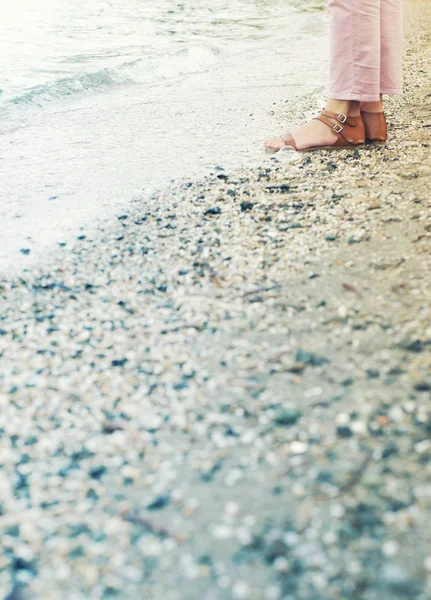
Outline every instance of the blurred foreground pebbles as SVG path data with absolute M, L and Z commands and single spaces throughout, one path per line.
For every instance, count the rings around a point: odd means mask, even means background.
M 155 600 L 298 599 L 424 600 L 431 596 L 431 408 L 431 160 L 431 128 L 418 108 L 431 89 L 421 29 L 409 41 L 406 97 L 389 101 L 389 119 L 395 137 L 385 146 L 328 156 L 324 153 L 295 156 L 286 164 L 280 157 L 265 158 L 261 170 L 224 173 L 221 166 L 204 181 L 176 187 L 147 205 L 138 202 L 95 237 L 81 236 L 72 250 L 62 250 L 55 265 L 0 281 L 1 302 L 0 341 L 0 595 L 8 600 L 130 598 Z M 303 99 L 304 114 L 315 105 L 314 96 Z M 422 137 L 412 145 L 411 134 L 419 131 Z

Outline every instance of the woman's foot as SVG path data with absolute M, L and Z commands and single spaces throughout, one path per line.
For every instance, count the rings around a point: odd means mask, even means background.
M 278 150 L 286 146 L 296 150 L 302 150 L 314 148 L 330 147 L 336 144 L 341 145 L 338 141 L 341 132 L 337 132 L 337 128 L 343 130 L 344 124 L 342 120 L 337 120 L 336 115 L 344 115 L 360 120 L 360 102 L 354 102 L 342 101 L 329 99 L 326 106 L 325 111 L 334 114 L 334 118 L 330 117 L 324 122 L 316 118 L 287 133 L 265 139 L 265 145 L 267 149 Z M 360 140 L 361 136 L 357 138 Z
M 383 103 L 382 96 L 379 97 L 381 98 L 377 101 L 371 102 L 361 102 L 360 105 L 360 110 L 365 112 L 372 113 L 376 113 L 383 112 Z
M 378 142 L 384 142 L 387 138 L 387 126 L 383 109 L 383 105 L 382 96 L 377 102 L 362 102 L 360 107 L 361 109 L 361 113 L 364 124 L 366 137 L 367 141 Z
M 265 139 L 265 145 L 267 149 L 279 150 L 284 147 L 289 146 L 295 149 L 291 144 L 291 137 L 295 141 L 296 149 L 300 150 L 316 146 L 330 146 L 336 141 L 337 135 L 333 132 L 324 124 L 314 119 L 288 132 L 279 136 L 275 136 Z

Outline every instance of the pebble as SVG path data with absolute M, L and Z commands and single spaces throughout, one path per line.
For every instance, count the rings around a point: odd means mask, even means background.
M 275 559 L 275 560 L 273 564 L 274 569 L 279 572 L 287 573 L 288 572 L 290 567 L 289 562 L 286 558 L 280 556 Z
M 292 441 L 290 445 L 290 451 L 294 454 L 303 454 L 307 452 L 308 448 L 308 444 L 304 442 L 298 441 Z
M 264 591 L 264 599 L 267 600 L 280 600 L 281 596 L 281 592 L 279 588 L 273 585 L 267 587 Z
M 396 587 L 400 584 L 403 584 L 410 581 L 410 574 L 408 570 L 404 566 L 399 563 L 392 563 L 390 562 L 383 565 L 382 572 L 382 577 L 385 582 Z
M 232 501 L 230 501 L 225 505 L 224 510 L 225 514 L 231 517 L 236 517 L 238 514 L 239 510 L 239 506 L 236 502 Z
M 399 553 L 399 546 L 397 542 L 392 540 L 387 540 L 383 543 L 382 550 L 384 555 L 388 557 L 392 557 Z
M 213 208 L 208 208 L 208 209 L 204 211 L 204 215 L 219 215 L 223 212 L 222 211 L 220 207 L 211 207 Z
M 283 426 L 289 426 L 295 424 L 300 418 L 302 414 L 300 410 L 296 407 L 284 407 L 277 411 L 273 419 L 275 424 Z
M 232 590 L 232 597 L 236 600 L 245 600 L 249 598 L 250 596 L 250 588 L 248 584 L 244 582 L 240 581 L 234 584 Z
M 221 524 L 212 527 L 212 532 L 214 537 L 219 540 L 228 539 L 232 536 L 233 531 L 232 528 L 227 525 Z
M 157 510 L 161 510 L 165 508 L 169 505 L 171 500 L 170 496 L 166 495 L 162 495 L 157 497 L 153 500 L 147 505 L 147 510 L 153 511 Z
M 351 427 L 345 426 L 338 426 L 336 429 L 337 435 L 342 438 L 348 438 L 352 437 L 353 433 Z
M 419 442 L 414 446 L 415 451 L 420 454 L 423 454 L 431 450 L 431 440 L 427 439 L 426 439 Z

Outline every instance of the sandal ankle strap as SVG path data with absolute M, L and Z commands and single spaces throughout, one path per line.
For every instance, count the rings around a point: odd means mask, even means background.
M 324 109 L 320 112 L 322 116 L 332 118 L 336 120 L 343 125 L 347 125 L 351 127 L 355 127 L 360 122 L 361 118 L 360 116 L 356 117 L 350 117 L 342 113 L 335 113 Z
M 345 126 L 342 125 L 338 122 L 334 123 L 332 119 L 333 117 L 329 118 L 322 112 L 320 115 L 313 118 L 328 126 L 339 138 L 343 138 L 345 145 L 355 145 L 363 141 L 355 139 L 357 131 L 353 132 L 350 128 L 348 121 L 345 122 Z M 356 127 L 357 123 L 356 121 L 352 127 Z M 344 128 L 347 126 L 347 129 Z

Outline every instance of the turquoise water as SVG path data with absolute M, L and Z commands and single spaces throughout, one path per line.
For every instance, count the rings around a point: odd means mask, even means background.
M 3 129 L 7 129 L 6 119 L 24 117 L 26 108 L 42 107 L 55 102 L 62 102 L 87 94 L 105 91 L 111 87 L 138 84 L 152 84 L 208 69 L 217 63 L 221 54 L 240 52 L 259 41 L 272 38 L 279 16 L 291 12 L 296 3 L 277 0 L 256 1 L 238 0 L 231 2 L 224 0 L 199 1 L 191 3 L 168 0 L 123 0 L 115 2 L 108 0 L 94 0 L 90 2 L 71 0 L 16 0 L 0 8 L 2 31 L 0 35 L 0 117 Z
M 200 0 L 190 3 L 167 0 L 37 0 L 18 0 L 0 5 L 0 166 L 1 190 L 0 216 L 10 232 L 0 241 L 0 267 L 22 258 L 22 245 L 31 249 L 26 259 L 37 256 L 46 245 L 61 241 L 80 227 L 135 197 L 142 196 L 174 179 L 199 176 L 216 164 L 223 163 L 227 168 L 257 158 L 256 145 L 272 124 L 270 108 L 273 102 L 315 89 L 324 82 L 325 32 L 326 22 L 321 3 L 287 0 Z
M 153 83 L 206 69 L 216 62 L 222 44 L 228 42 L 233 46 L 262 34 L 262 17 L 267 17 L 267 10 L 262 14 L 251 3 L 238 2 L 234 11 L 225 0 L 213 0 L 209 3 L 182 4 L 168 0 L 153 1 L 123 0 L 116 2 L 97 0 L 87 2 L 71 0 L 17 0 L 0 8 L 1 35 L 0 40 L 0 84 L 1 94 L 0 114 L 3 121 L 14 114 L 13 107 L 23 106 L 30 107 L 44 106 L 50 103 L 68 100 L 84 94 L 103 91 L 113 86 Z

